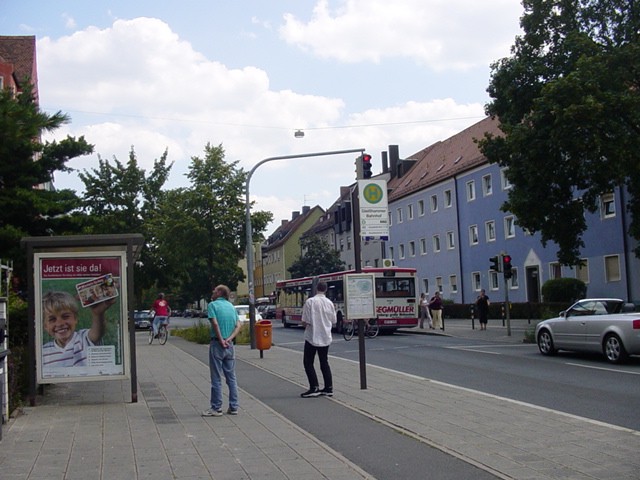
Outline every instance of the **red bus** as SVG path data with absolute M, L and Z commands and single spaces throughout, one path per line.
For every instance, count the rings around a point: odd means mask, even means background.
M 375 302 L 376 320 L 381 331 L 392 332 L 400 328 L 409 328 L 418 326 L 419 316 L 418 300 L 416 293 L 416 269 L 408 268 L 391 267 L 389 268 L 364 268 L 361 272 L 373 274 L 375 279 Z M 345 275 L 356 273 L 355 270 L 351 270 L 308 277 L 279 281 L 276 286 L 276 319 L 281 321 L 284 327 L 301 326 L 302 307 L 318 281 L 324 281 L 328 284 L 327 297 L 333 301 L 336 306 L 337 314 L 337 322 L 336 329 L 338 333 L 342 333 L 342 325 L 345 320 L 344 285 Z

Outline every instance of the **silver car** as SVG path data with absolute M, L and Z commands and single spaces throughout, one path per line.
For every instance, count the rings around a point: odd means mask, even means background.
M 635 306 L 620 299 L 607 298 L 581 299 L 568 309 L 560 313 L 560 317 L 545 320 L 537 324 L 535 334 L 540 352 L 545 355 L 553 355 L 559 350 L 598 352 L 602 352 L 610 363 L 620 363 L 626 360 L 629 355 L 640 355 L 640 313 L 626 313 L 635 311 Z

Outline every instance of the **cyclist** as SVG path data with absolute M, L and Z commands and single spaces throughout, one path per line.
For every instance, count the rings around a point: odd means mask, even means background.
M 158 330 L 160 325 L 164 323 L 168 324 L 169 317 L 171 313 L 171 309 L 165 297 L 164 293 L 159 293 L 153 305 L 152 310 L 156 313 L 153 322 L 153 328 L 154 338 L 158 338 Z

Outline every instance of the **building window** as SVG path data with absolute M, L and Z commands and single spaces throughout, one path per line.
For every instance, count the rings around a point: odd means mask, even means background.
M 344 251 L 344 239 L 340 239 L 340 251 Z
M 390 210 L 388 213 L 388 216 L 389 226 L 392 226 L 393 225 L 392 220 L 392 214 Z
M 397 217 L 398 223 L 403 223 L 403 212 L 402 208 L 398 208 L 397 211 Z
M 557 279 L 562 278 L 562 276 L 561 265 L 557 262 L 551 262 L 549 265 L 549 278 L 552 279 Z
M 488 196 L 492 194 L 492 178 L 490 174 L 482 177 L 483 196 Z
M 389 247 L 389 258 L 392 259 L 394 258 L 394 247 Z
M 615 208 L 615 202 L 613 193 L 608 194 L 600 196 L 601 208 L 601 216 L 604 220 L 604 218 L 610 218 L 615 217 L 616 213 Z
M 489 272 L 490 289 L 494 291 L 499 289 L 499 285 L 498 272 L 492 271 Z
M 436 277 L 436 288 L 441 294 L 443 291 L 443 286 L 442 277 Z
M 452 231 L 448 231 L 446 235 L 447 241 L 447 248 L 450 249 L 454 249 L 455 247 L 455 243 L 454 232 Z
M 586 284 L 590 283 L 589 282 L 589 264 L 587 259 L 581 259 L 581 264 L 577 266 L 576 267 L 576 278 L 582 281 Z
M 480 272 L 472 272 L 472 283 L 474 291 L 480 291 L 481 289 L 481 276 Z
M 451 293 L 457 293 L 458 291 L 457 279 L 457 275 L 450 275 L 449 278 L 450 289 Z
M 489 221 L 485 223 L 485 227 L 486 241 L 488 242 L 492 242 L 496 240 L 496 239 L 495 221 Z
M 432 195 L 430 198 L 431 212 L 437 212 L 438 210 L 438 204 L 437 195 Z
M 507 216 L 509 217 L 505 217 L 504 221 L 505 231 L 505 238 L 514 238 L 515 236 L 515 218 L 512 216 Z
M 466 185 L 466 189 L 467 201 L 471 201 L 475 200 L 476 196 L 475 187 L 475 182 L 473 181 L 468 181 Z
M 409 204 L 407 207 L 408 215 L 408 220 L 413 220 L 414 216 L 413 204 Z
M 349 235 L 347 238 L 347 250 L 351 250 L 352 246 L 351 238 Z
M 418 208 L 419 216 L 423 216 L 425 215 L 425 211 L 424 200 L 419 200 L 418 203 Z
M 501 180 L 502 188 L 503 190 L 507 190 L 511 188 L 512 186 L 506 175 L 506 171 L 507 169 L 506 168 L 501 170 Z
M 612 255 L 604 257 L 605 263 L 605 274 L 606 282 L 613 282 L 621 280 L 621 273 L 619 255 Z
M 471 225 L 469 228 L 469 241 L 471 245 L 477 245 L 479 242 L 478 233 L 478 229 L 477 225 Z
M 428 293 L 429 291 L 429 280 L 426 278 L 424 278 L 423 281 L 423 292 Z
M 427 245 L 426 240 L 425 238 L 421 238 L 420 241 L 420 254 L 422 255 L 426 255 L 427 253 Z
M 433 248 L 434 252 L 440 252 L 440 236 L 438 235 L 434 235 L 433 238 Z
M 415 247 L 415 243 L 414 241 L 410 241 L 409 244 L 409 254 L 411 257 L 415 257 L 416 251 Z
M 399 247 L 399 259 L 404 259 L 405 257 L 405 251 L 404 244 L 400 244 Z
M 518 272 L 517 268 L 512 268 L 512 275 L 510 279 L 508 280 L 509 286 L 511 289 L 515 289 L 519 288 Z
M 452 205 L 452 191 L 448 189 L 444 191 L 444 200 L 445 208 L 450 208 Z

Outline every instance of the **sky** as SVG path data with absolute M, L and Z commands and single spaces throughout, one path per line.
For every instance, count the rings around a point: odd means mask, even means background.
M 374 175 L 382 172 L 381 153 L 396 144 L 403 159 L 484 119 L 492 63 L 509 55 L 519 29 L 523 8 L 518 0 L 186 0 L 179 2 L 164 0 L 0 0 L 0 35 L 36 35 L 40 109 L 51 114 L 61 110 L 72 121 L 44 138 L 48 141 L 83 135 L 94 148 L 94 154 L 69 160 L 74 173 L 56 173 L 55 186 L 84 192 L 78 173 L 98 167 L 98 158 L 126 163 L 133 147 L 140 167 L 149 171 L 166 150 L 173 167 L 166 188 L 188 187 L 186 173 L 193 157 L 203 158 L 206 144 L 224 146 L 226 162 L 236 161 L 247 171 L 266 158 L 365 148 L 373 157 Z M 275 213 L 267 234 L 305 205 L 329 208 L 338 197 L 340 187 L 355 182 L 355 153 L 265 162 L 255 170 L 250 183 L 250 196 L 258 209 Z M 293 135 L 298 129 L 305 133 L 301 139 Z

